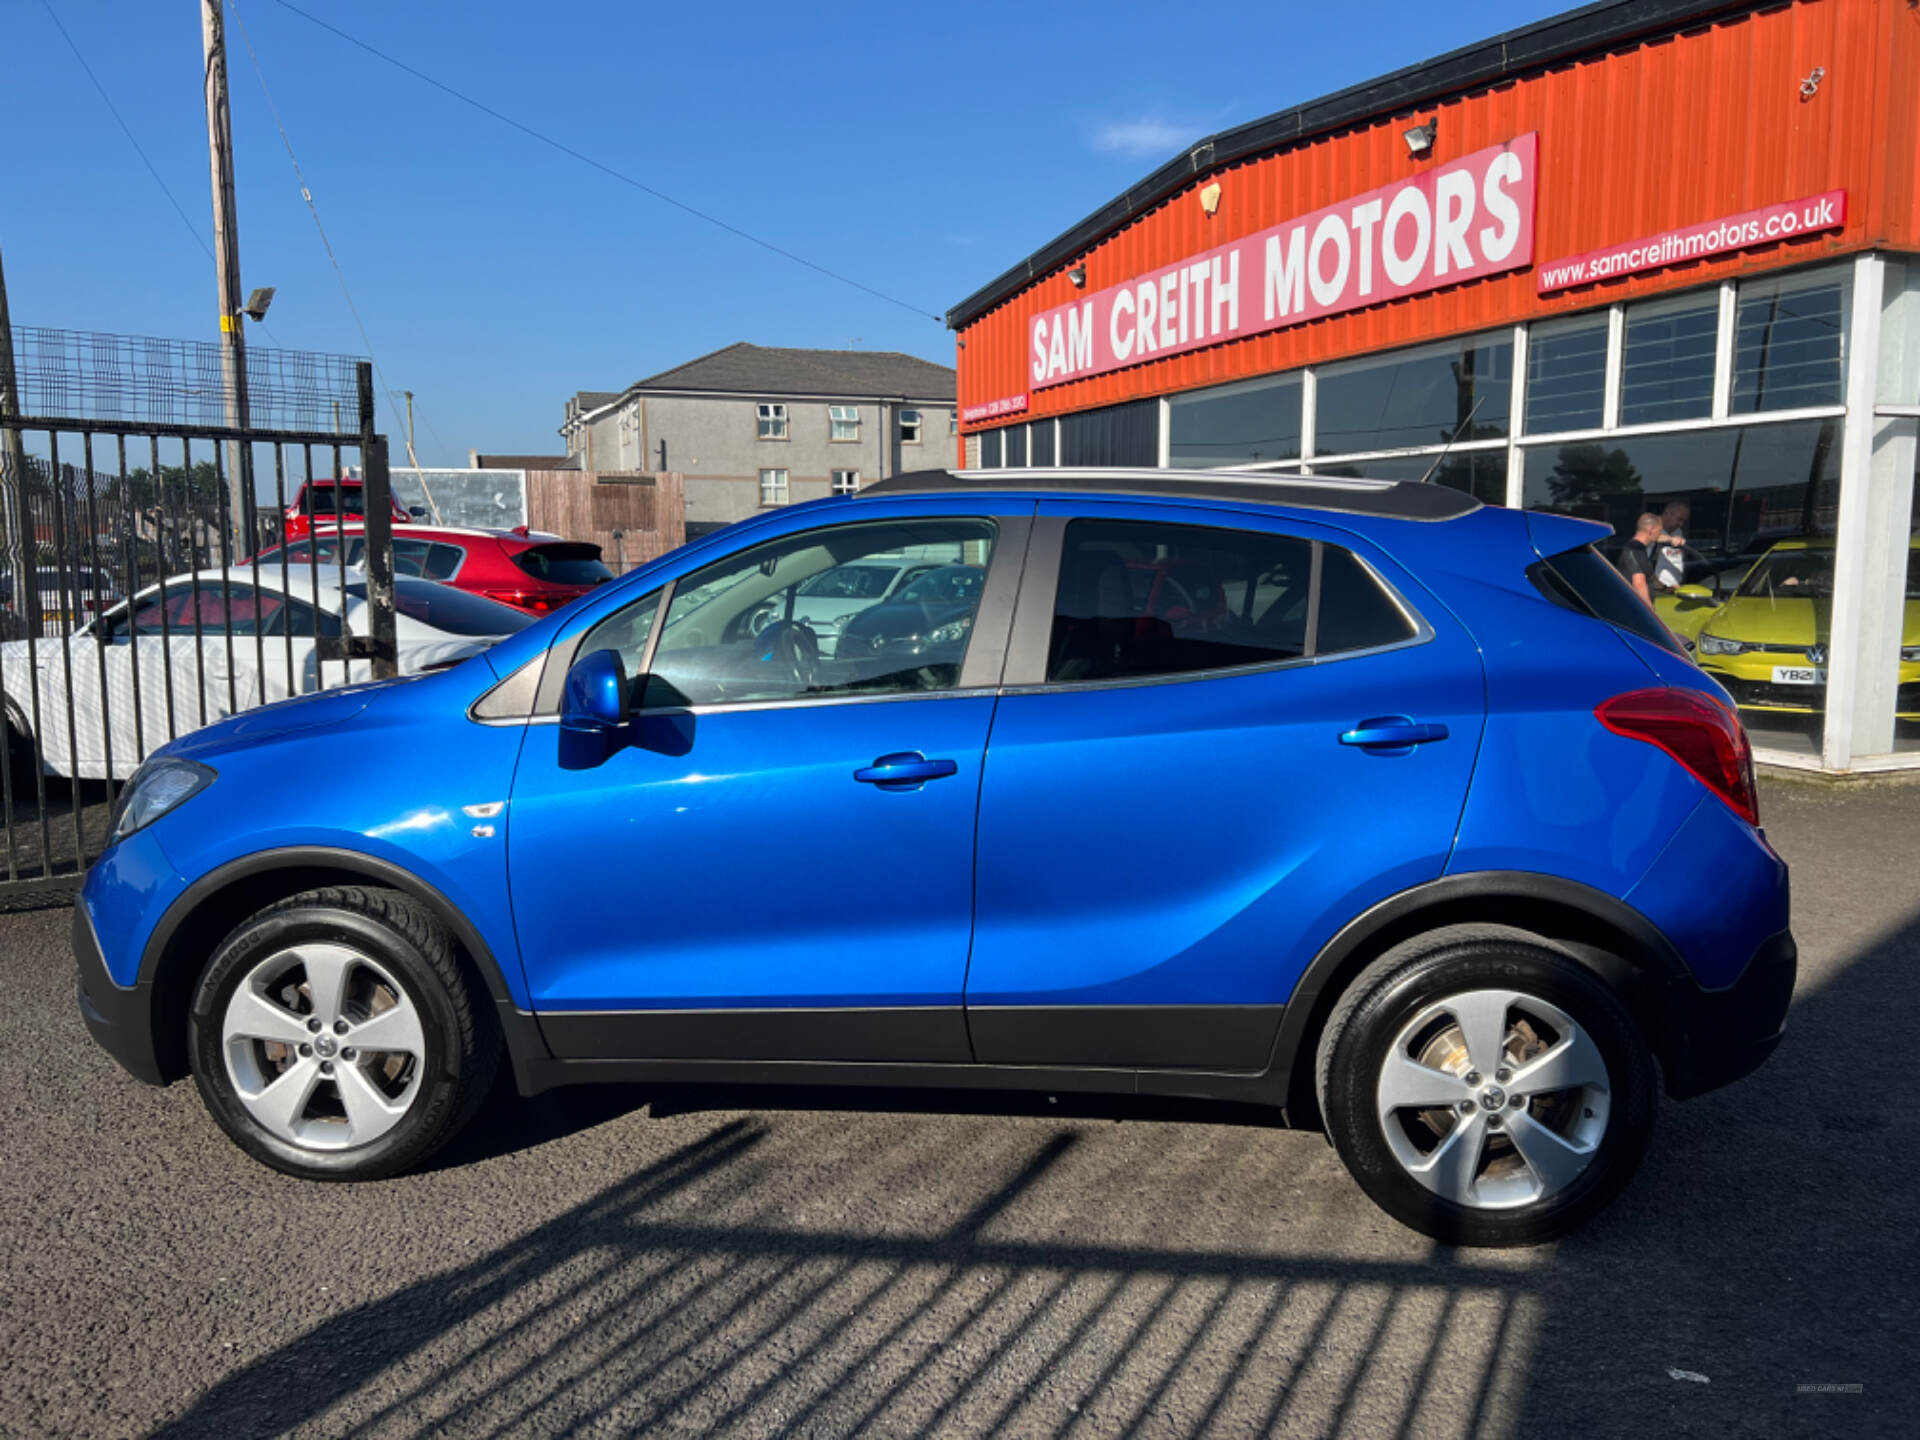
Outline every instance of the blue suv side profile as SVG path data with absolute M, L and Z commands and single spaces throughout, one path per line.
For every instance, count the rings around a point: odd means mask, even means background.
M 168 744 L 130 782 L 74 913 L 80 1008 L 95 1037 L 137 1078 L 160 1084 L 192 1074 L 213 1118 L 258 1161 L 312 1179 L 374 1179 L 414 1165 L 470 1119 L 505 1060 L 521 1093 L 605 1080 L 831 1083 L 1087 1091 L 1248 1101 L 1326 1133 L 1366 1194 L 1403 1223 L 1452 1243 L 1527 1244 L 1567 1232 L 1620 1191 L 1646 1149 L 1658 1091 L 1682 1099 L 1745 1075 L 1776 1043 L 1795 977 L 1786 868 L 1759 830 L 1749 750 L 1732 705 L 1594 549 L 1602 525 L 1491 507 L 1439 486 L 1358 480 L 1057 469 L 901 475 L 848 497 L 774 511 L 673 552 L 450 670 L 300 698 L 242 714 Z M 922 581 L 841 620 L 829 648 L 795 607 L 814 577 L 857 562 L 920 568 Z

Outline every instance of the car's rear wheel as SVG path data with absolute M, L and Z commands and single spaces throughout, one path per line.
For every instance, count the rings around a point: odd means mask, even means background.
M 347 886 L 297 894 L 254 915 L 224 941 L 198 983 L 190 1014 L 189 1050 L 194 1076 L 209 1112 L 243 1150 L 278 1170 L 313 1179 L 374 1179 L 415 1165 L 455 1134 L 479 1106 L 497 1070 L 500 1039 L 488 1013 L 473 1003 L 445 930 L 425 908 L 395 891 Z
M 1601 979 L 1572 958 L 1526 937 L 1497 935 L 1446 939 L 1399 954 L 1363 973 L 1331 1021 L 1320 1050 L 1322 1107 L 1330 1138 L 1356 1180 L 1374 1201 L 1404 1224 L 1448 1243 L 1501 1246 L 1541 1243 L 1571 1231 L 1612 1199 L 1637 1169 L 1650 1134 L 1656 1081 L 1648 1047 L 1627 1007 Z

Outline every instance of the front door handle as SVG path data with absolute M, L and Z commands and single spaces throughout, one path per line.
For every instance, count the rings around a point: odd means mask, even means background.
M 898 791 L 917 790 L 927 781 L 957 774 L 958 764 L 952 759 L 928 759 L 920 752 L 900 752 L 880 757 L 870 766 L 854 770 L 853 777 L 856 781 L 874 785 L 881 789 Z
M 1445 724 L 1416 722 L 1405 716 L 1386 716 L 1366 720 L 1339 735 L 1340 743 L 1365 749 L 1373 754 L 1409 754 L 1415 745 L 1446 739 L 1450 732 Z

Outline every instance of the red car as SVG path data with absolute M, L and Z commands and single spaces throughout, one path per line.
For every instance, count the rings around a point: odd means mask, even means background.
M 614 577 L 596 545 L 528 531 L 525 526 L 512 530 L 442 527 L 397 522 L 392 527 L 395 573 L 444 583 L 538 615 L 547 614 Z M 331 524 L 323 523 L 316 536 L 296 540 L 284 548 L 287 566 L 339 566 L 341 537 Z M 364 524 L 350 521 L 344 525 L 347 567 L 361 569 L 365 556 Z M 283 550 L 277 546 L 260 553 L 254 561 L 264 567 L 278 568 Z
M 353 522 L 365 520 L 365 502 L 363 482 L 355 478 L 309 480 L 303 484 L 285 511 L 284 534 L 289 541 L 300 539 L 308 533 L 317 517 L 323 530 L 329 528 L 337 517 L 346 520 L 350 531 Z M 410 512 L 392 500 L 392 518 L 397 525 L 426 516 L 426 510 L 416 507 Z

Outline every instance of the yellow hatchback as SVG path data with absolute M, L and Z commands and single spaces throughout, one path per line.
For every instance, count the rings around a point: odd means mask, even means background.
M 1693 635 L 1698 665 L 1727 687 L 1741 708 L 1764 712 L 1811 715 L 1824 711 L 1834 574 L 1834 548 L 1832 539 L 1795 539 L 1777 544 L 1756 562 L 1727 602 L 1712 610 Z M 1920 720 L 1920 555 L 1910 553 L 1901 644 L 1897 717 L 1907 722 Z M 1688 586 L 1676 593 L 1691 605 L 1710 605 L 1710 594 L 1702 587 Z

